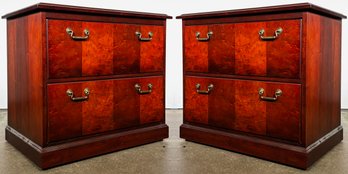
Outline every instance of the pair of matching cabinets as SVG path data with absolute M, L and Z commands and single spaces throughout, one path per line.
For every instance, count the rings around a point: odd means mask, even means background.
M 165 62 L 166 20 L 170 15 L 120 11 L 40 3 L 36 5 L 2 16 L 7 19 L 8 57 L 8 125 L 6 129 L 6 139 L 40 167 L 44 169 L 82 159 L 168 138 L 168 127 L 165 123 Z M 184 122 L 180 129 L 180 136 L 187 140 L 222 148 L 305 169 L 343 139 L 340 113 L 341 19 L 345 16 L 311 4 L 310 3 L 217 12 L 186 14 L 176 17 L 183 20 L 184 94 Z

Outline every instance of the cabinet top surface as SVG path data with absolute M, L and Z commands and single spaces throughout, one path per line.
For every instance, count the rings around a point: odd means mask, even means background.
M 107 9 L 95 8 L 85 7 L 75 6 L 65 5 L 46 3 L 40 3 L 33 5 L 7 14 L 1 17 L 9 19 L 18 17 L 37 12 L 58 12 L 69 13 L 82 14 L 103 15 L 113 16 L 124 17 L 142 18 L 157 19 L 171 19 L 172 17 L 165 14 L 151 13 L 138 12 L 132 11 L 127 11 L 115 10 Z
M 234 10 L 218 11 L 209 12 L 195 13 L 183 14 L 179 16 L 175 17 L 178 19 L 196 19 L 207 18 L 220 17 L 241 16 L 253 15 L 266 14 L 276 14 L 292 12 L 311 12 L 330 17 L 338 19 L 347 18 L 345 15 L 326 9 L 309 3 L 299 3 L 297 4 L 292 4 L 275 6 L 261 7 L 256 8 L 238 9 Z

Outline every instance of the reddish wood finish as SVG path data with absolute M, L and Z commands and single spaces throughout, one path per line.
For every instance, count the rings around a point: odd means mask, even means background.
M 341 19 L 346 16 L 309 4 L 296 4 L 291 5 L 250 9 L 192 14 L 186 14 L 179 17 L 183 19 L 184 65 L 184 123 L 181 127 L 181 137 L 189 140 L 251 155 L 300 168 L 306 169 L 334 146 L 342 140 L 342 129 L 340 121 L 340 106 L 341 26 Z M 258 33 L 261 28 L 265 29 L 265 36 L 273 36 L 275 30 L 280 27 L 284 30 L 277 39 L 270 41 L 264 41 L 260 39 Z M 211 39 L 205 42 L 198 42 L 195 38 L 195 30 L 209 31 L 213 32 Z M 214 83 L 214 88 L 208 95 L 196 94 L 195 83 L 202 83 L 204 88 L 210 83 Z M 265 90 L 263 96 L 274 97 L 276 89 L 282 90 L 282 95 L 278 97 L 276 101 L 267 101 L 261 100 L 258 92 L 261 87 Z M 229 31 L 228 35 L 219 36 L 220 30 Z M 234 38 L 226 46 L 223 41 Z
M 81 41 L 76 41 L 70 38 L 65 31 L 68 26 L 74 31 L 75 35 L 83 36 L 82 22 L 72 21 L 52 20 L 48 20 L 48 56 L 49 74 L 49 78 L 75 77 L 81 76 L 82 70 L 82 46 Z
M 67 14 L 72 13 L 77 14 L 75 13 L 82 14 L 92 14 L 96 16 L 100 15 L 101 16 L 112 16 L 116 17 L 135 18 L 155 19 L 160 20 L 171 19 L 172 17 L 165 14 L 151 13 L 138 12 L 130 11 L 125 11 L 110 9 L 93 8 L 87 7 L 74 6 L 57 4 L 47 3 L 40 3 L 21 9 L 17 11 L 9 13 L 1 17 L 3 18 L 7 18 L 9 19 L 18 17 L 32 13 L 38 12 L 39 11 L 58 12 Z
M 133 127 L 137 125 L 139 125 L 140 121 L 139 112 L 140 114 L 140 102 L 139 95 L 135 92 L 134 85 L 140 81 L 135 79 L 130 79 L 128 80 L 123 80 L 113 81 L 114 98 L 113 105 L 115 114 L 114 115 L 114 127 L 117 128 L 122 128 Z
M 208 26 L 188 26 L 183 28 L 184 36 L 184 55 L 185 59 L 184 64 L 184 71 L 205 72 L 209 71 L 208 70 L 208 42 L 200 42 L 196 40 L 196 32 L 200 32 L 201 33 L 201 37 L 205 37 L 207 32 L 208 32 Z
M 151 41 L 145 42 L 144 41 L 140 42 L 140 72 L 160 72 L 164 70 L 164 37 L 165 39 L 164 31 L 164 27 L 162 26 L 146 26 L 144 25 L 140 27 L 140 32 L 142 33 L 142 37 L 143 37 L 147 38 L 149 32 L 153 32 L 153 36 Z
M 266 29 L 265 33 L 268 35 L 274 35 L 274 31 L 280 27 L 284 30 L 279 37 L 279 38 L 272 42 L 267 42 L 267 75 L 274 77 L 295 78 L 299 78 L 300 72 L 300 59 L 301 51 L 300 47 L 301 29 L 301 20 L 288 20 L 284 21 L 274 21 L 266 23 Z
M 113 56 L 114 74 L 136 73 L 139 72 L 140 64 L 140 43 L 137 39 L 135 32 L 139 30 L 141 28 L 137 25 L 121 24 L 114 24 L 113 37 Z M 122 31 L 124 32 L 119 32 Z
M 267 52 L 266 48 L 267 42 L 261 41 L 258 35 L 259 30 L 265 26 L 264 22 L 253 22 L 251 23 L 237 23 L 235 26 L 235 45 L 236 43 L 235 50 L 235 64 L 236 70 L 235 68 L 235 73 L 241 75 L 246 75 L 267 76 Z
M 53 85 L 48 85 L 48 123 L 47 127 L 48 135 L 48 142 L 57 141 L 71 138 L 81 136 L 82 132 L 82 108 L 83 102 L 72 102 L 68 96 L 66 95 L 66 91 L 69 89 L 73 90 L 75 96 L 82 96 L 83 94 L 82 83 L 74 83 L 76 84 Z
M 266 102 L 267 127 L 267 135 L 277 138 L 284 139 L 296 142 L 299 142 L 300 136 L 300 126 L 301 126 L 300 122 L 301 102 L 301 84 L 284 84 L 266 83 L 264 89 L 266 90 L 265 95 L 270 96 L 274 96 L 274 92 L 278 89 L 282 89 L 282 94 L 277 101 L 273 102 Z
M 234 55 L 235 51 L 235 31 L 234 24 L 227 24 L 223 25 L 210 25 L 209 27 L 209 31 L 213 31 L 213 35 L 210 41 L 209 40 L 208 58 L 209 56 L 208 63 L 208 68 L 209 72 L 214 73 L 221 73 L 232 74 L 234 73 L 235 63 Z
M 208 79 L 209 83 L 207 84 L 213 84 L 214 88 L 213 89 L 209 95 L 209 104 L 208 108 L 209 120 L 209 125 L 229 129 L 234 129 L 235 125 L 236 117 L 234 113 L 236 112 L 235 103 L 235 97 L 234 97 L 236 89 L 234 87 L 236 82 L 232 80 L 216 79 Z
M 44 15 L 43 13 L 38 13 L 12 20 L 7 20 L 8 66 L 8 125 L 21 132 L 27 137 L 39 145 L 44 145 L 44 112 L 45 110 L 43 106 L 44 100 L 44 68 L 43 68 L 45 56 L 44 52 L 45 48 L 42 44 L 45 40 L 45 36 L 42 35 L 43 27 L 42 27 Z
M 49 20 L 48 28 L 49 38 L 49 78 L 53 79 L 56 78 L 90 76 L 97 76 L 104 75 L 137 73 L 156 72 L 162 72 L 164 69 L 164 30 L 163 26 L 142 26 L 131 24 L 119 24 L 95 22 L 83 22 L 64 20 Z M 83 36 L 83 30 L 87 28 L 90 32 L 90 37 L 86 40 L 73 40 L 65 31 L 67 27 L 71 28 L 76 36 Z M 135 34 L 136 30 L 142 32 L 143 37 L 147 37 L 148 32 L 154 33 L 152 41 L 139 41 Z
M 80 42 L 82 45 L 82 75 L 85 76 L 104 75 L 108 75 L 113 74 L 113 55 L 111 54 L 113 50 L 113 24 L 109 23 L 82 22 L 81 31 L 88 29 L 90 33 L 91 37 L 89 37 L 88 41 L 84 42 Z M 74 49 L 73 47 L 69 49 Z M 83 36 L 82 32 L 81 33 Z
M 208 108 L 209 104 L 208 99 L 208 95 L 202 95 L 197 93 L 196 90 L 196 84 L 200 84 L 202 90 L 206 90 L 206 89 L 208 85 L 207 79 L 201 79 L 197 78 L 185 77 L 184 97 L 184 120 L 188 122 L 199 123 L 208 124 Z
M 164 100 L 164 93 L 163 78 L 144 78 L 137 82 L 141 86 L 142 90 L 148 90 L 147 84 L 151 84 L 153 85 L 151 94 L 137 94 L 140 98 L 140 123 L 143 124 L 157 122 L 164 122 L 164 115 L 165 111 Z
M 266 115 L 267 113 L 266 102 L 260 101 L 258 93 L 259 88 L 263 87 L 264 83 L 260 82 L 240 81 L 236 81 L 235 86 L 235 101 L 236 99 L 235 108 L 235 129 L 240 131 L 253 133 L 262 135 L 266 135 L 267 129 L 267 119 Z
M 165 124 L 156 125 L 132 130 L 129 130 L 117 133 L 93 137 L 88 139 L 78 140 L 61 144 L 40 148 L 34 143 L 18 132 L 10 127 L 6 127 L 6 140 L 13 145 L 37 165 L 44 169 L 46 169 L 79 160 L 120 150 L 149 143 L 156 142 L 168 137 L 168 126 Z
M 43 169 L 98 155 L 160 140 L 168 136 L 168 128 L 165 124 L 164 112 L 165 58 L 165 35 L 166 15 L 162 15 L 93 9 L 47 4 L 39 4 L 23 10 L 7 15 L 8 19 L 8 85 L 9 93 L 8 98 L 9 110 L 6 140 L 21 151 L 21 152 Z M 87 40 L 73 40 L 66 32 L 67 27 L 71 28 L 76 36 L 84 36 L 83 30 L 87 29 L 91 32 Z M 153 40 L 148 42 L 139 41 L 135 34 L 136 31 L 147 32 L 154 32 Z M 88 101 L 72 101 L 66 93 L 68 89 L 72 90 L 75 98 L 83 96 L 85 87 L 89 89 Z M 146 91 L 144 85 L 153 84 L 153 88 L 150 94 L 138 94 L 134 87 L 136 83 L 141 84 Z
M 183 124 L 180 128 L 180 137 L 185 137 L 186 140 L 209 145 L 253 156 L 302 169 L 306 169 L 311 166 L 311 165 L 328 151 L 332 149 L 336 144 L 340 143 L 343 138 L 343 130 L 341 126 L 338 127 L 331 132 L 314 143 L 314 146 L 310 147 L 303 147 L 280 142 L 267 140 L 260 138 L 249 136 L 245 136 L 235 133 L 227 133 L 222 131 L 196 126 L 187 124 Z
M 303 73 L 303 78 L 307 80 L 305 82 L 306 92 L 303 97 L 307 109 L 302 113 L 306 115 L 305 123 L 306 131 L 305 145 L 309 145 L 341 124 L 340 113 L 340 109 L 341 67 L 341 31 L 342 25 L 340 20 L 335 20 L 315 14 L 307 13 L 304 16 L 304 23 L 306 23 L 306 27 L 304 29 L 304 43 L 307 47 L 304 51 L 305 60 L 305 73 Z
M 180 19 L 197 19 L 208 18 L 229 17 L 242 17 L 248 15 L 252 15 L 273 14 L 279 14 L 293 12 L 300 12 L 307 11 L 318 14 L 327 16 L 333 18 L 341 19 L 344 18 L 348 18 L 344 15 L 327 9 L 308 3 L 299 3 L 297 4 L 292 4 L 273 6 L 244 9 L 230 10 L 223 11 L 209 12 L 198 13 L 184 14 L 175 18 Z
M 202 43 L 195 39 L 195 31 L 199 31 L 204 26 L 185 26 L 185 66 L 185 70 L 192 72 L 204 72 L 243 75 L 264 76 L 272 77 L 299 78 L 300 72 L 300 20 L 280 20 L 272 22 L 255 22 L 228 24 L 216 24 L 208 26 L 208 30 L 213 32 L 211 39 Z M 265 36 L 273 36 L 275 30 L 281 27 L 283 31 L 279 38 L 273 41 L 264 41 L 260 39 L 258 33 L 261 29 L 265 29 Z M 197 45 L 208 45 L 208 49 L 195 46 Z
M 164 122 L 164 110 L 163 77 L 154 77 L 150 78 L 144 78 L 120 80 L 94 81 L 80 83 L 48 84 L 48 137 L 49 142 L 53 142 L 87 135 L 109 131 L 122 128 L 128 128 L 148 123 L 154 123 Z M 90 92 L 88 100 L 82 101 L 72 101 L 66 92 L 70 88 L 74 93 L 74 97 L 86 96 L 83 92 L 84 88 L 88 88 Z M 151 83 L 153 86 L 152 93 L 139 95 L 133 86 L 137 83 L 143 86 L 143 90 L 147 90 L 147 84 Z
M 185 110 L 184 108 L 185 121 L 189 123 L 199 123 L 216 127 L 267 136 L 278 138 L 299 143 L 300 133 L 300 123 L 299 119 L 300 113 L 300 85 L 280 83 L 268 83 L 257 81 L 251 81 L 209 78 L 195 77 L 187 76 L 185 79 Z M 273 97 L 276 90 L 281 89 L 283 93 L 276 102 L 263 101 L 259 98 L 258 91 L 262 87 L 266 91 L 264 96 Z M 201 84 L 203 91 L 210 84 L 214 85 L 213 90 L 208 94 L 197 94 L 195 86 L 197 83 Z

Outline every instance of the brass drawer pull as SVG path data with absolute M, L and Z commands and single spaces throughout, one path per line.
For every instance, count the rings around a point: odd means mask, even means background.
M 267 97 L 263 96 L 265 90 L 262 88 L 260 88 L 258 92 L 260 99 L 266 101 L 275 101 L 279 98 L 278 97 L 282 95 L 282 91 L 279 89 L 276 90 L 274 94 L 274 97 Z
M 207 88 L 207 91 L 201 90 L 200 89 L 201 84 L 200 86 L 200 84 L 196 84 L 196 87 L 197 93 L 202 94 L 209 94 L 213 89 L 214 85 L 213 84 L 209 84 Z
M 134 33 L 138 36 L 138 40 L 143 41 L 151 41 L 152 39 L 153 33 L 151 32 L 148 33 L 148 36 L 150 37 L 146 38 L 142 38 L 142 36 L 141 32 L 138 31 Z
M 205 38 L 200 38 L 200 32 L 196 32 L 196 39 L 199 41 L 209 41 L 213 33 L 214 32 L 210 31 L 207 33 L 207 37 Z
M 66 27 L 66 31 L 69 36 L 74 40 L 87 40 L 89 37 L 90 32 L 88 31 L 90 30 L 86 29 L 84 31 L 85 36 L 74 36 L 74 33 L 72 29 L 68 27 L 67 29 Z
M 79 97 L 74 97 L 73 91 L 70 89 L 69 88 L 66 92 L 67 96 L 69 96 L 72 101 L 83 101 L 88 99 L 89 97 L 90 92 L 88 88 L 85 88 L 84 91 L 85 96 Z
M 275 29 L 274 36 L 263 36 L 265 32 L 265 31 L 266 30 L 262 29 L 259 31 L 259 35 L 261 40 L 274 40 L 278 38 L 283 31 L 283 29 L 279 27 L 276 31 Z
M 136 83 L 138 84 L 135 84 L 135 88 L 138 93 L 141 94 L 148 94 L 152 92 L 152 89 L 153 85 L 149 83 L 147 86 L 148 86 L 148 90 L 141 90 L 141 88 L 140 84 Z

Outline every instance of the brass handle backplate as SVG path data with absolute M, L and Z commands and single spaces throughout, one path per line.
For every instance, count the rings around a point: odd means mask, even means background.
M 140 84 L 136 83 L 138 84 L 135 84 L 135 88 L 138 93 L 141 94 L 148 94 L 152 92 L 152 89 L 153 85 L 149 83 L 147 86 L 148 86 L 148 90 L 141 90 L 141 88 Z
M 142 38 L 142 36 L 141 32 L 138 31 L 134 33 L 138 36 L 138 40 L 141 41 L 151 41 L 152 39 L 153 33 L 151 32 L 148 33 L 148 38 Z
M 262 28 L 259 32 L 259 36 L 261 40 L 274 40 L 278 38 L 283 31 L 283 29 L 279 27 L 277 30 L 276 29 L 273 36 L 264 36 L 265 30 L 263 29 Z
M 66 92 L 67 96 L 69 96 L 72 101 L 83 101 L 88 99 L 89 97 L 90 92 L 88 88 L 85 88 L 84 91 L 85 96 L 79 97 L 74 97 L 74 94 L 72 90 L 70 89 L 69 88 Z
M 200 84 L 196 84 L 196 89 L 197 93 L 202 94 L 209 94 L 213 89 L 214 85 L 213 84 L 209 84 L 206 91 L 204 90 L 200 90 L 200 86 L 202 86 Z
M 265 91 L 263 88 L 260 88 L 258 92 L 260 99 L 266 101 L 275 101 L 279 98 L 278 97 L 282 95 L 282 91 L 279 89 L 276 90 L 274 94 L 274 97 L 269 97 L 263 96 L 263 95 Z
M 196 32 L 196 39 L 199 41 L 209 41 L 213 33 L 214 32 L 210 31 L 207 33 L 207 37 L 205 38 L 200 38 L 200 32 Z
M 74 40 L 87 40 L 89 37 L 90 33 L 88 29 L 84 29 L 84 35 L 86 36 L 74 36 L 74 33 L 72 29 L 68 27 L 67 29 L 66 27 L 66 31 L 69 36 Z

